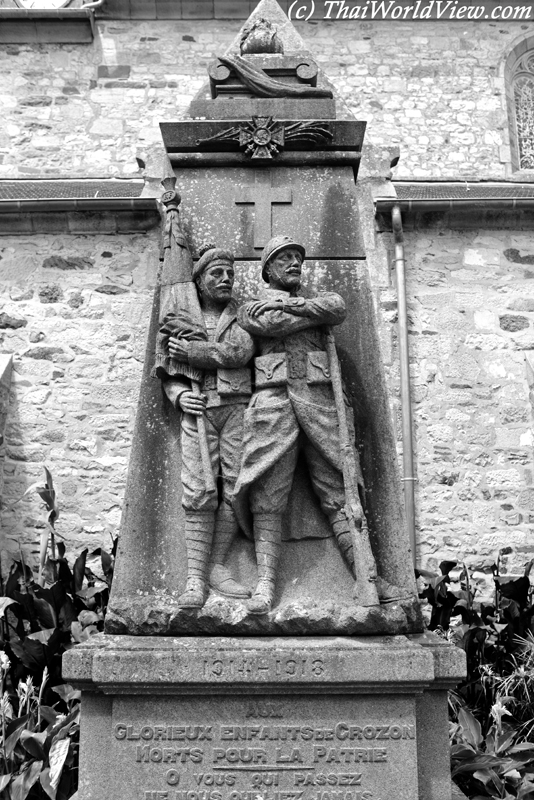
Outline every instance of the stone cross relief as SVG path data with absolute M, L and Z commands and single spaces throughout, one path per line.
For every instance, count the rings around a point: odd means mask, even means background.
M 253 184 L 241 191 L 234 201 L 236 205 L 254 205 L 254 216 L 253 243 L 254 249 L 262 249 L 272 236 L 272 206 L 276 204 L 292 204 L 292 190 L 287 187 L 272 187 L 270 171 L 255 170 Z

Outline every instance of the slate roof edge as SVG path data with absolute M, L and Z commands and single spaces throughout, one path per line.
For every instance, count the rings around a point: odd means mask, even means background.
M 396 180 L 394 179 L 390 182 L 396 187 L 416 187 L 418 188 L 422 186 L 439 188 L 455 186 L 465 187 L 469 189 L 484 187 L 511 187 L 515 186 L 524 188 L 528 187 L 534 191 L 534 182 L 530 181 L 502 180 L 465 180 L 456 178 L 445 180 L 441 179 L 411 180 Z
M 128 198 L 106 197 L 102 198 L 31 199 L 21 200 L 0 200 L 0 214 L 15 213 L 46 213 L 90 211 L 94 212 L 113 211 L 156 211 L 158 207 L 158 202 L 156 198 Z
M 91 176 L 81 177 L 55 176 L 57 177 L 47 176 L 40 176 L 38 177 L 12 177 L 0 179 L 0 184 L 5 183 L 10 183 L 23 182 L 30 183 L 51 182 L 72 183 L 89 183 L 116 184 L 144 184 L 145 180 L 141 177 L 128 178 Z
M 534 209 L 534 183 L 511 181 L 464 181 L 460 180 L 438 181 L 428 180 L 424 181 L 393 181 L 388 184 L 391 192 L 375 195 L 374 200 L 376 213 L 389 213 L 396 205 L 404 212 L 446 211 L 458 207 L 463 209 L 488 207 L 495 210 L 520 209 Z M 413 197 L 399 196 L 399 190 L 414 190 L 414 194 L 423 187 L 425 188 L 425 197 Z M 460 196 L 452 190 L 460 188 L 465 192 L 464 196 Z M 477 191 L 481 189 L 491 192 L 481 196 Z M 524 190 L 532 192 L 532 196 L 525 196 Z M 509 193 L 503 197 L 503 189 Z M 516 191 L 510 194 L 511 189 Z M 474 193 L 470 197 L 469 192 Z
M 65 19 L 94 18 L 94 9 L 89 9 L 83 8 L 45 9 L 2 8 L 0 8 L 0 19 L 12 20 L 21 19 L 31 20 L 44 19 Z

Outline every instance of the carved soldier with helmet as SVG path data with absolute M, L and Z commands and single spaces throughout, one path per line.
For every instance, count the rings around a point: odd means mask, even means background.
M 299 451 L 304 453 L 312 484 L 321 506 L 331 525 L 340 549 L 350 568 L 354 567 L 353 538 L 347 516 L 337 412 L 333 394 L 326 340 L 327 327 L 341 324 L 346 316 L 345 303 L 337 293 L 322 293 L 310 299 L 299 295 L 305 250 L 303 246 L 287 236 L 276 236 L 266 245 L 261 259 L 262 278 L 268 285 L 257 298 L 243 305 L 238 312 L 238 322 L 255 340 L 259 353 L 255 359 L 255 391 L 246 413 L 242 464 L 236 488 L 234 506 L 241 524 L 254 538 L 258 571 L 258 581 L 253 597 L 246 603 L 251 614 L 266 614 L 272 609 L 281 544 L 282 515 L 287 505 Z M 249 507 L 253 517 L 253 532 L 247 520 Z M 360 505 L 358 523 L 360 527 L 365 523 Z

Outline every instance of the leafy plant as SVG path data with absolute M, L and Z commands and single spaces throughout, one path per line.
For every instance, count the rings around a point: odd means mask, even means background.
M 0 750 L 0 800 L 67 800 L 76 790 L 77 782 L 80 694 L 61 680 L 61 659 L 64 652 L 75 644 L 102 630 L 112 580 L 116 540 L 110 553 L 100 548 L 91 553 L 91 558 L 99 559 L 102 575 L 97 575 L 88 565 L 89 558 L 87 548 L 76 558 L 71 569 L 67 560 L 65 542 L 56 540 L 55 522 L 59 514 L 51 473 L 47 469 L 45 486 L 33 485 L 45 504 L 48 526 L 41 537 L 39 564 L 35 574 L 22 555 L 12 566 L 0 598 L 1 639 L 0 644 L 0 720 L 2 727 L 2 744 Z
M 476 601 L 476 588 L 467 568 L 462 564 L 456 581 L 451 575 L 459 564 L 449 561 L 440 563 L 440 574 L 421 571 L 417 575 L 427 583 L 420 595 L 430 604 L 430 627 L 467 652 L 467 678 L 450 696 L 452 776 L 463 792 L 475 800 L 489 797 L 504 800 L 534 800 L 534 704 L 534 610 L 530 577 L 534 560 L 528 563 L 522 576 L 514 578 L 500 575 L 502 550 L 493 569 L 495 589 L 494 603 L 486 604 Z
M 18 683 L 15 698 L 3 687 L 11 665 L 4 653 L 0 669 L 2 688 L 2 774 L 0 778 L 0 793 L 2 797 L 23 800 L 27 797 L 34 798 L 48 797 L 59 800 L 70 797 L 76 789 L 80 701 L 80 692 L 65 684 L 54 687 L 54 691 L 67 707 L 66 714 L 57 709 L 58 702 L 51 706 L 44 704 L 43 697 L 48 681 L 48 672 L 45 667 L 39 688 L 34 685 L 31 675 Z

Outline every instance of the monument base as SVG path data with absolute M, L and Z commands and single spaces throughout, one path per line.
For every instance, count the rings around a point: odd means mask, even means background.
M 463 652 L 429 633 L 408 636 L 272 638 L 163 638 L 98 635 L 64 655 L 63 678 L 83 691 L 79 800 L 267 800 L 386 800 L 393 792 L 398 800 L 451 800 L 447 704 L 447 691 L 461 679 L 465 670 Z

